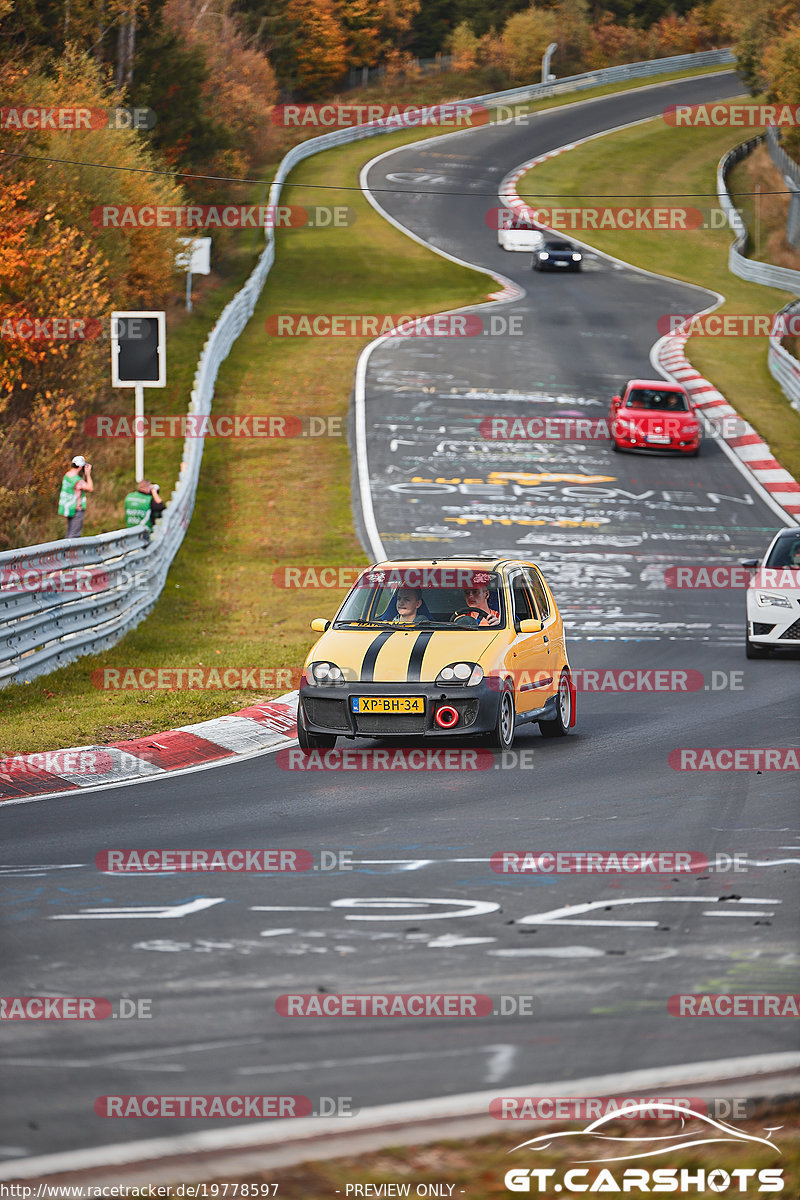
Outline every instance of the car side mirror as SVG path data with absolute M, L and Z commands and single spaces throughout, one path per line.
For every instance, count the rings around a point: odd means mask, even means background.
M 756 569 L 759 565 L 759 559 L 749 559 L 747 560 L 741 560 L 741 566 L 751 569 Z
M 612 404 L 621 404 L 622 399 L 620 395 L 614 395 L 612 398 Z
M 524 619 L 519 622 L 519 632 L 525 634 L 529 634 L 541 632 L 543 628 L 543 622 L 537 619 Z
M 330 627 L 330 621 L 324 618 L 315 618 L 310 622 L 310 627 L 314 632 L 323 633 Z

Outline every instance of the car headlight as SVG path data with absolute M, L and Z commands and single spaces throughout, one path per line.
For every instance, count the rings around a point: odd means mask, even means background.
M 311 663 L 306 673 L 308 684 L 320 686 L 326 686 L 334 684 L 341 684 L 345 682 L 344 676 L 340 668 L 335 664 L 325 661 Z
M 538 255 L 540 260 L 545 260 L 549 258 L 549 253 L 545 251 L 540 251 Z
M 791 608 L 790 600 L 787 597 L 780 594 L 765 592 L 759 592 L 756 598 L 759 606 L 773 606 Z
M 573 253 L 572 256 L 572 260 L 575 261 L 581 261 L 582 257 L 583 256 L 579 253 Z
M 459 684 L 466 686 L 474 686 L 480 683 L 484 677 L 484 672 L 479 665 L 467 662 L 456 662 L 445 667 L 441 670 L 435 681 L 437 686 Z

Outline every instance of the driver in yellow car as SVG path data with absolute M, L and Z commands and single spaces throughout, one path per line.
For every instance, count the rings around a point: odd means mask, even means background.
M 474 617 L 480 627 L 496 626 L 500 624 L 500 613 L 489 607 L 489 589 L 485 586 L 471 586 L 464 589 L 464 594 L 466 605 L 469 615 Z

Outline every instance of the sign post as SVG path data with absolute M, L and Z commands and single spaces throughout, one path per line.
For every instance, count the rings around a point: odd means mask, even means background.
M 186 290 L 186 308 L 188 312 L 192 312 L 191 283 L 193 274 L 210 274 L 210 252 L 212 239 L 208 237 L 198 237 L 196 238 L 179 238 L 178 243 L 184 248 L 176 254 L 175 261 L 177 268 L 186 270 L 187 275 Z
M 166 362 L 165 311 L 116 311 L 111 313 L 111 353 L 112 387 L 133 387 L 135 398 L 135 472 L 137 485 L 144 476 L 144 387 L 166 387 Z

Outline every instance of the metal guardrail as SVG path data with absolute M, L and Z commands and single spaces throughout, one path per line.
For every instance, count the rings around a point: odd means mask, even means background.
M 800 297 L 800 271 L 746 258 L 748 233 L 740 213 L 734 206 L 727 189 L 727 176 L 732 167 L 764 140 L 764 135 L 759 135 L 740 144 L 725 154 L 719 162 L 717 172 L 717 188 L 719 203 L 726 213 L 735 238 L 730 248 L 728 264 L 730 271 L 739 278 L 792 293 Z M 800 362 L 783 347 L 779 336 L 769 336 L 768 367 L 792 406 L 800 411 Z M 798 312 L 797 302 L 792 302 L 779 311 L 783 313 Z
M 78 540 L 64 540 L 0 553 L 0 686 L 16 681 L 26 681 L 116 643 L 154 608 L 192 515 L 203 451 L 203 438 L 185 438 L 180 475 L 165 511 L 150 537 L 146 525 Z M 194 377 L 189 413 L 209 415 L 218 371 L 233 344 L 249 320 L 275 257 L 274 230 L 266 229 L 267 244 L 247 282 L 226 307 L 206 340 Z M 731 49 L 722 49 L 622 65 L 564 78 L 549 84 L 540 83 L 468 98 L 463 103 L 493 107 L 704 66 L 726 66 L 736 62 Z M 384 119 L 364 125 L 344 128 L 308 139 L 292 148 L 281 161 L 270 190 L 269 204 L 278 205 L 283 185 L 293 167 L 318 152 L 369 137 L 414 126 L 394 119 Z M 32 572 L 45 572 L 41 588 L 31 588 Z M 73 590 L 56 590 L 67 580 Z
M 769 127 L 766 132 L 766 141 L 768 150 L 773 163 L 782 174 L 785 182 L 791 193 L 789 203 L 786 238 L 790 245 L 800 248 L 800 165 L 790 158 L 781 145 L 775 127 Z

